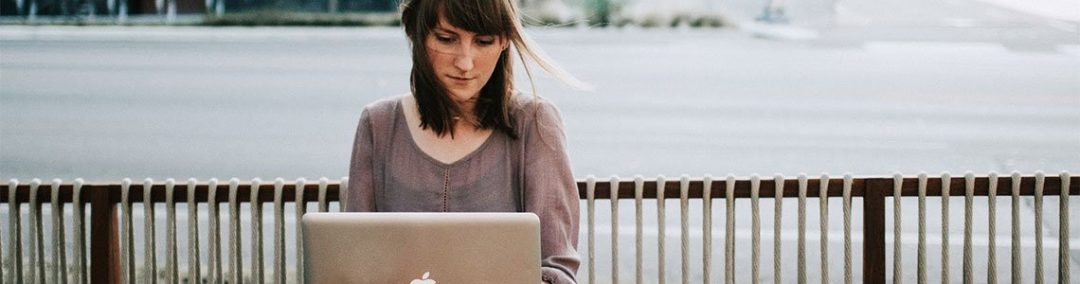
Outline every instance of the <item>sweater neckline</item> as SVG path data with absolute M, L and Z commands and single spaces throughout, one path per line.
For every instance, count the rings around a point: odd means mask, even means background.
M 491 144 L 498 131 L 495 131 L 490 134 L 481 145 L 464 156 L 452 162 L 447 163 L 436 159 L 419 147 L 411 131 L 404 113 L 404 96 L 398 99 L 396 106 L 398 125 L 402 127 L 412 148 L 419 153 L 425 159 L 432 163 L 442 167 L 450 168 L 464 163 L 476 156 Z

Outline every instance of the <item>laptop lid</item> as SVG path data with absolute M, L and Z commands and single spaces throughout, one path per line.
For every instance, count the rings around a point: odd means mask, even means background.
M 305 274 L 308 283 L 397 283 L 407 284 L 498 283 L 540 283 L 540 259 L 539 218 L 531 213 L 307 213 L 302 218 Z

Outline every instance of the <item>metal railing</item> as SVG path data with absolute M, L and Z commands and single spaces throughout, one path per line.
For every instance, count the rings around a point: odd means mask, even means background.
M 209 283 L 271 282 L 282 283 L 303 273 L 303 259 L 295 259 L 295 274 L 287 275 L 285 230 L 296 230 L 295 258 L 303 257 L 300 227 L 285 228 L 284 203 L 296 203 L 295 226 L 311 201 L 316 203 L 314 210 L 328 211 L 330 202 L 338 202 L 345 182 L 323 179 L 313 182 L 302 179 L 287 183 L 279 178 L 268 184 L 258 179 L 243 183 L 235 179 L 226 182 L 189 180 L 181 186 L 174 181 L 156 182 L 148 179 L 139 184 L 130 182 L 86 183 L 81 180 L 21 183 L 15 179 L 0 185 L 0 202 L 8 205 L 8 228 L 2 228 L 3 283 L 14 283 L 177 283 L 184 279 L 205 279 Z M 852 201 L 862 199 L 862 283 L 886 283 L 886 197 L 893 197 L 893 283 L 901 281 L 900 198 L 917 197 L 919 202 L 918 282 L 926 281 L 926 197 L 965 196 L 963 275 L 964 282 L 984 282 L 973 274 L 972 204 L 976 195 L 993 201 L 1001 194 L 1012 198 L 1012 280 L 1018 282 L 1022 270 L 1018 226 L 1019 196 L 1034 196 L 1035 224 L 1042 224 L 1042 197 L 1060 195 L 1058 281 L 1069 284 L 1069 231 L 1068 206 L 1070 194 L 1080 194 L 1080 179 L 1065 173 L 1055 176 L 1013 174 L 1002 178 L 993 173 L 987 176 L 950 176 L 838 177 L 822 176 L 818 178 L 776 176 L 771 179 L 727 176 L 723 179 L 682 177 L 675 181 L 664 178 L 622 180 L 614 176 L 607 182 L 590 177 L 578 182 L 579 195 L 585 202 L 587 249 L 582 268 L 589 273 L 583 283 L 597 283 L 596 262 L 596 200 L 609 200 L 611 207 L 611 283 L 624 283 L 619 277 L 618 210 L 618 200 L 633 200 L 635 205 L 635 283 L 665 283 L 665 223 L 667 199 L 680 199 L 681 257 L 682 283 L 690 283 L 689 267 L 701 265 L 705 283 L 713 283 L 712 242 L 713 238 L 713 199 L 725 200 L 726 219 L 724 226 L 724 283 L 734 283 L 734 199 L 749 198 L 751 203 L 752 243 L 752 280 L 758 283 L 761 263 L 760 198 L 774 198 L 773 272 L 794 262 L 798 269 L 795 278 L 799 283 L 807 282 L 806 199 L 818 198 L 821 211 L 821 282 L 828 282 L 828 197 L 843 198 L 844 283 L 855 282 L 852 251 Z M 163 273 L 157 272 L 156 222 L 143 222 L 143 268 L 150 271 L 137 280 L 132 203 L 166 204 L 166 261 Z M 643 201 L 656 200 L 659 279 L 644 279 Z M 780 258 L 781 208 L 785 198 L 798 198 L 798 249 L 796 262 Z M 688 200 L 701 199 L 703 208 L 703 258 L 698 264 L 690 261 Z M 273 204 L 273 254 L 269 272 L 263 257 L 262 204 Z M 245 267 L 242 249 L 240 205 L 246 203 L 251 207 L 250 263 Z M 1036 283 L 1045 282 L 1041 226 L 1035 226 L 1036 254 L 1034 268 Z M 995 234 L 989 234 L 987 283 L 997 281 Z M 42 205 L 51 205 L 51 256 L 46 260 Z M 188 275 L 180 275 L 177 234 L 187 233 Z M 198 226 L 176 227 L 176 203 L 188 205 L 187 223 Z M 72 205 L 71 235 L 65 235 L 64 204 Z M 199 223 L 197 204 L 206 204 L 210 223 Z M 28 230 L 21 228 L 21 205 L 29 205 Z M 949 203 L 942 202 L 942 227 L 948 229 Z M 143 206 L 144 220 L 154 220 L 154 206 Z M 223 225 L 218 221 L 223 213 L 228 216 L 227 239 L 222 237 Z M 995 206 L 989 202 L 989 227 L 995 227 Z M 946 244 L 940 253 L 946 265 L 951 254 Z M 780 283 L 789 275 L 773 274 L 774 280 Z M 230 248 L 227 259 L 223 259 L 222 243 Z M 950 279 L 948 266 L 941 269 L 943 279 Z M 207 243 L 200 243 L 201 229 L 205 229 Z M 942 239 L 948 245 L 948 230 L 942 230 Z M 209 257 L 205 263 L 199 256 L 204 249 Z M 70 239 L 75 246 L 69 250 L 64 244 Z M 87 203 L 90 207 L 89 222 L 85 220 Z M 223 203 L 228 204 L 224 213 L 218 207 Z M 86 244 L 88 222 L 90 241 Z

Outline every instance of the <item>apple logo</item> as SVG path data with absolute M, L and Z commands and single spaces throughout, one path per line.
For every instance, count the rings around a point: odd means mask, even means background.
M 428 279 L 429 277 L 430 272 L 425 272 L 422 277 L 422 279 L 415 279 L 410 282 L 410 284 L 436 284 L 436 281 L 432 279 Z

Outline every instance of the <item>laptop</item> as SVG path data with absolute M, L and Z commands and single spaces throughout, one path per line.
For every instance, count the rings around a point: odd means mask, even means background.
M 496 283 L 540 283 L 540 246 L 538 217 L 531 213 L 307 213 L 302 218 L 305 276 L 306 283 L 390 283 L 413 284 Z

